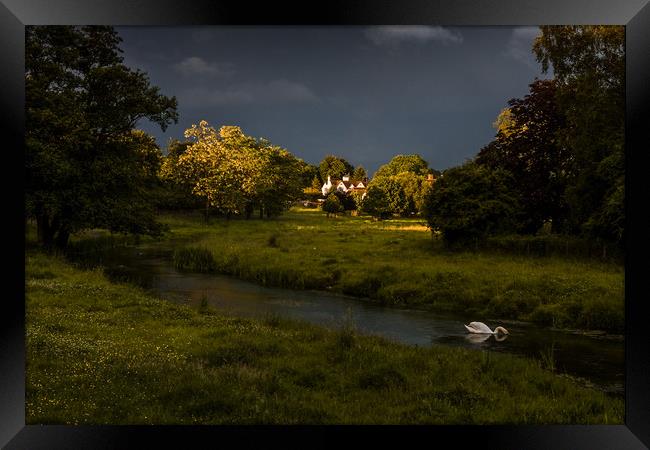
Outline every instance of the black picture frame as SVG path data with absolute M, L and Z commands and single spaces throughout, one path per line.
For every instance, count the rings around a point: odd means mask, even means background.
M 487 0 L 473 2 L 469 0 L 334 0 L 294 5 L 271 2 L 256 4 L 250 0 L 230 1 L 113 0 L 0 0 L 0 38 L 3 54 L 0 66 L 0 122 L 4 129 L 2 141 L 6 165 L 5 173 L 17 174 L 24 154 L 24 26 L 57 24 L 156 25 L 185 25 L 256 24 L 299 25 L 433 24 L 451 26 L 472 25 L 609 24 L 626 25 L 626 234 L 625 424 L 615 426 L 568 426 L 562 425 L 530 426 L 351 427 L 345 426 L 312 427 L 104 426 L 25 426 L 25 345 L 24 246 L 18 236 L 24 236 L 24 217 L 18 219 L 16 211 L 24 211 L 24 199 L 18 194 L 21 177 L 3 177 L 5 206 L 12 226 L 7 232 L 9 239 L 17 244 L 4 271 L 5 283 L 16 287 L 5 294 L 0 316 L 0 444 L 9 449 L 110 448 L 192 448 L 203 442 L 212 446 L 236 445 L 303 442 L 310 446 L 343 443 L 355 433 L 365 444 L 385 442 L 388 437 L 397 438 L 402 446 L 407 442 L 433 444 L 447 442 L 451 445 L 506 449 L 637 449 L 650 447 L 650 351 L 650 341 L 645 327 L 648 291 L 644 283 L 644 256 L 648 255 L 648 212 L 650 185 L 643 164 L 643 153 L 650 151 L 650 8 L 647 0 Z

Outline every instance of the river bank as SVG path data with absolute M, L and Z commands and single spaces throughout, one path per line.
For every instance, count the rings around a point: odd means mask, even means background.
M 319 210 L 294 209 L 276 220 L 229 221 L 214 219 L 208 226 L 198 214 L 167 214 L 161 219 L 172 228 L 169 237 L 186 239 L 175 249 L 176 268 L 199 272 L 228 274 L 266 286 L 323 290 L 372 299 L 378 303 L 423 308 L 444 313 L 465 312 L 497 320 L 522 320 L 551 327 L 604 331 L 618 335 L 624 331 L 624 268 L 622 264 L 608 263 L 583 258 L 541 257 L 501 254 L 493 252 L 447 251 L 438 240 L 433 240 L 427 228 L 418 219 L 396 219 L 377 222 L 365 217 L 342 217 L 329 219 Z
M 376 337 L 360 335 L 351 325 L 335 331 L 273 316 L 263 320 L 244 319 L 221 314 L 203 305 L 193 308 L 160 300 L 133 286 L 108 282 L 101 270 L 83 271 L 60 259 L 29 250 L 26 254 L 27 342 L 27 423 L 105 424 L 138 423 L 470 423 L 623 423 L 623 400 L 578 385 L 525 358 L 439 346 L 427 348 L 405 346 Z

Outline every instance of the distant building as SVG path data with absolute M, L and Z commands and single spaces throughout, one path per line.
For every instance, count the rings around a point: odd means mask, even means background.
M 334 189 L 342 193 L 346 193 L 358 192 L 363 193 L 362 198 L 366 196 L 366 191 L 369 181 L 367 178 L 361 179 L 352 179 L 348 174 L 339 179 L 332 179 L 329 175 L 327 180 L 320 189 L 324 198 L 326 196 Z M 434 174 L 429 173 L 426 180 L 430 185 L 434 184 L 437 178 Z
M 325 196 L 329 194 L 333 189 L 343 193 L 362 192 L 365 194 L 368 181 L 367 179 L 351 179 L 349 175 L 345 175 L 340 179 L 332 179 L 329 175 L 327 181 L 323 185 L 321 189 L 322 195 Z

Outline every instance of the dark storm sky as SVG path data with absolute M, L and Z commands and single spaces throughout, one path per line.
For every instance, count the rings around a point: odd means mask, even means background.
M 496 133 L 491 124 L 510 98 L 524 96 L 535 77 L 546 78 L 531 52 L 532 42 L 539 28 L 487 27 L 446 28 L 423 26 L 349 27 L 146 27 L 119 27 L 126 65 L 147 71 L 153 84 L 160 87 L 163 94 L 177 97 L 180 120 L 165 132 L 146 122 L 140 127 L 153 134 L 163 149 L 171 137 L 182 139 L 184 130 L 204 119 L 217 128 L 223 125 L 239 125 L 247 135 L 266 138 L 308 162 L 316 164 L 327 154 L 342 156 L 355 165 L 363 165 L 370 174 L 397 154 L 419 153 L 434 168 L 441 170 L 457 165 L 474 156 Z

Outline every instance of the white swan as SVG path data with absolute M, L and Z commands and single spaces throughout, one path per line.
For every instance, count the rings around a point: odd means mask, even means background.
M 510 333 L 504 328 L 500 326 L 496 327 L 493 332 L 488 326 L 481 322 L 472 322 L 468 325 L 464 325 L 467 330 L 471 333 L 484 334 L 493 334 L 495 335 L 504 334 L 506 335 Z

